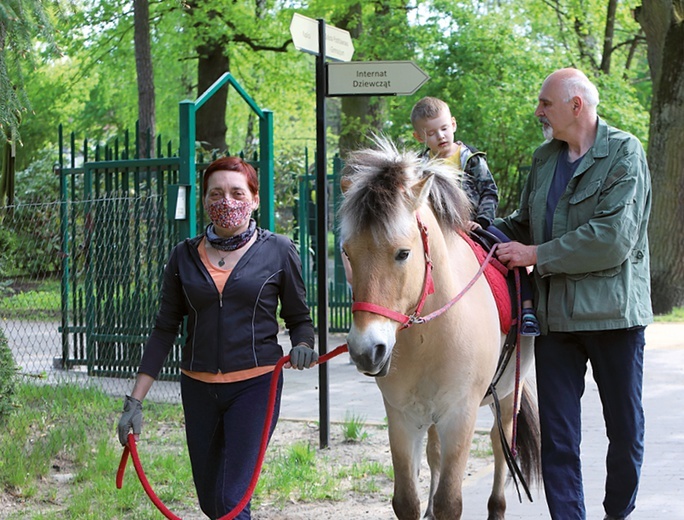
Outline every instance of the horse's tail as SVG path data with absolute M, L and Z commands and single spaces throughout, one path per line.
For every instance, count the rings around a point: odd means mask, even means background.
M 535 396 L 533 392 L 530 388 L 529 382 L 525 382 L 522 386 L 521 405 L 517 421 L 517 457 L 520 468 L 526 482 L 530 485 L 534 484 L 539 488 L 541 485 L 541 436 L 539 422 L 538 408 Z

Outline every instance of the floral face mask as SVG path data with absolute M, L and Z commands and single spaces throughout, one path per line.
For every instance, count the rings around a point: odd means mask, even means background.
M 212 222 L 218 227 L 226 229 L 234 229 L 245 223 L 252 213 L 253 206 L 251 201 L 243 200 L 225 199 L 225 198 L 211 204 L 208 208 L 208 214 Z

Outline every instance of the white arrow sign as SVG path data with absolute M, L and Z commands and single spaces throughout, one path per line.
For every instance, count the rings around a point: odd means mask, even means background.
M 318 55 L 319 51 L 318 21 L 296 13 L 293 16 L 290 27 L 290 32 L 296 49 L 313 54 Z M 354 52 L 354 48 L 350 33 L 348 31 L 326 24 L 325 30 L 326 36 L 326 57 L 332 59 L 340 61 L 350 61 Z
M 367 95 L 408 95 L 412 94 L 429 79 L 429 76 L 411 61 L 377 61 L 368 62 L 329 63 L 327 67 L 328 75 L 328 96 Z

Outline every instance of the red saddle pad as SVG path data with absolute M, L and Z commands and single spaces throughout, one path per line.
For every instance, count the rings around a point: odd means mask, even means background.
M 511 328 L 512 322 L 512 305 L 506 277 L 508 269 L 495 258 L 492 259 L 485 269 L 484 274 L 489 284 L 495 299 L 499 314 L 502 333 L 507 334 Z M 463 237 L 473 250 L 481 266 L 488 254 L 482 246 L 474 241 L 466 235 L 462 235 Z

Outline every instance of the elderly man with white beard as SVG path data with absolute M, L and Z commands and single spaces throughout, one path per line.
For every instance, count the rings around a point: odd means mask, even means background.
M 601 399 L 608 441 L 604 502 L 605 519 L 626 519 L 635 508 L 644 448 L 644 415 L 642 404 L 644 329 L 653 319 L 650 297 L 649 252 L 647 231 L 651 202 L 650 175 L 643 147 L 636 137 L 610 126 L 598 116 L 599 92 L 586 75 L 576 69 L 568 68 L 555 71 L 542 84 L 535 115 L 541 123 L 546 141 L 535 151 L 532 166 L 521 196 L 519 209 L 494 224 L 513 240 L 497 247 L 498 257 L 507 267 L 534 266 L 536 312 L 542 329 L 535 343 L 536 370 L 542 438 L 542 469 L 546 496 L 551 518 L 561 520 L 586 520 L 580 457 L 581 425 L 581 400 L 584 390 L 587 365 L 590 361 Z

